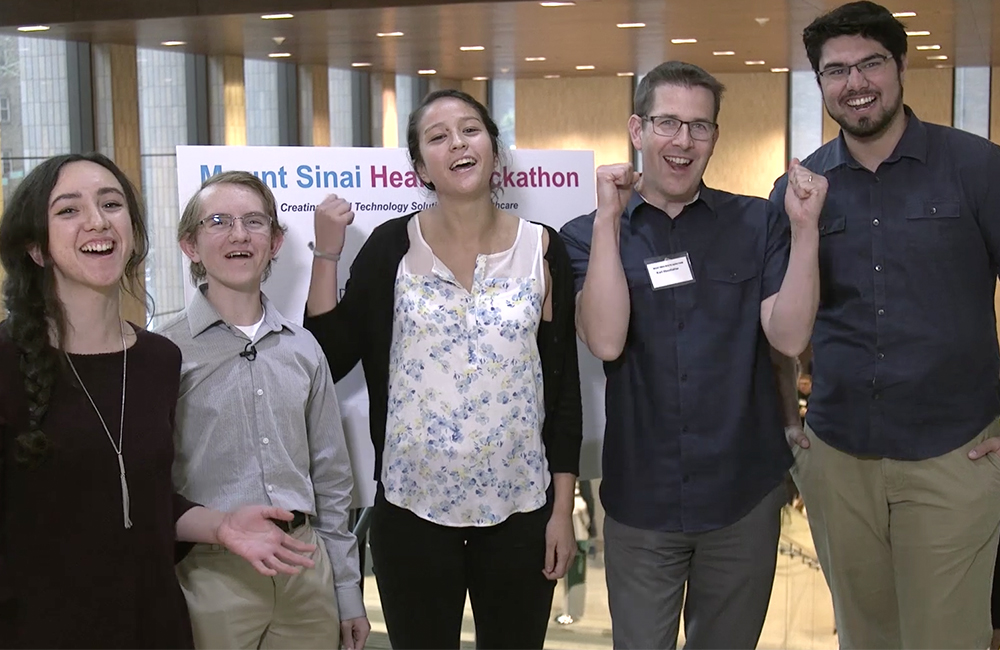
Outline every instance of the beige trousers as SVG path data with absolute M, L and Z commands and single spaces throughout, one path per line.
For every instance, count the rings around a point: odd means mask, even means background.
M 207 650 L 238 648 L 249 650 L 261 649 L 339 648 L 340 626 L 333 574 L 323 543 L 309 524 L 294 531 L 291 536 L 317 546 L 312 556 L 315 566 L 296 575 L 279 575 L 272 578 L 259 574 L 247 561 L 217 545 L 198 544 L 177 567 L 177 574 L 189 608 L 196 648 Z
M 987 648 L 991 637 L 990 595 L 1000 527 L 1000 460 L 993 454 L 972 462 L 966 454 L 982 440 L 1000 435 L 1000 424 L 995 422 L 968 443 L 940 457 L 918 461 L 861 458 L 838 451 L 823 442 L 807 427 L 810 449 L 796 448 L 793 476 L 803 496 L 818 557 L 831 590 L 841 648 Z

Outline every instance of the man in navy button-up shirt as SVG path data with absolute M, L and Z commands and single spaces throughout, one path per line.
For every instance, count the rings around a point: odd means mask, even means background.
M 922 123 L 902 101 L 907 39 L 903 25 L 885 9 L 867 1 L 844 6 L 814 21 L 803 36 L 829 114 L 842 126 L 841 134 L 802 163 L 829 180 L 829 192 L 820 221 L 821 298 L 813 338 L 813 381 L 806 427 L 809 449 L 797 449 L 793 474 L 804 498 L 819 558 L 832 590 L 841 647 L 986 647 L 990 638 L 989 599 L 1000 517 L 1000 459 L 987 451 L 997 448 L 1000 376 L 994 303 L 1000 247 L 1000 149 L 986 140 L 952 128 Z M 786 178 L 780 178 L 771 197 L 776 207 L 783 203 Z
M 824 179 L 793 163 L 788 208 L 791 218 L 791 255 L 789 259 L 789 221 L 764 199 L 739 196 L 703 186 L 702 177 L 719 134 L 717 120 L 722 86 L 701 68 L 673 61 L 654 68 L 639 85 L 629 126 L 632 141 L 643 157 L 644 172 L 640 180 L 628 164 L 605 166 L 597 170 L 598 210 L 568 223 L 561 231 L 577 275 L 579 334 L 594 354 L 605 361 L 607 414 L 601 495 L 606 512 L 606 566 L 615 648 L 675 648 L 679 617 L 686 584 L 685 629 L 688 647 L 755 647 L 766 614 L 775 565 L 784 475 L 793 460 L 785 438 L 769 341 L 788 356 L 800 353 L 808 341 L 818 299 L 818 219 L 826 185 Z

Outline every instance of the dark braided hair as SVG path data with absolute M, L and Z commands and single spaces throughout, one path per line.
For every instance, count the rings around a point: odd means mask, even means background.
M 51 442 L 41 428 L 46 414 L 54 385 L 64 363 L 61 354 L 67 323 L 64 308 L 57 295 L 53 263 L 49 250 L 48 214 L 50 197 L 65 164 L 82 161 L 98 164 L 110 171 L 122 186 L 128 207 L 133 231 L 134 249 L 126 264 L 122 287 L 134 296 L 140 284 L 141 265 L 148 251 L 148 240 L 142 203 L 135 188 L 121 170 L 108 158 L 98 153 L 61 155 L 48 159 L 32 170 L 15 190 L 0 220 L 0 261 L 7 275 L 2 286 L 7 316 L 5 324 L 8 334 L 19 350 L 19 369 L 24 382 L 29 409 L 27 430 L 17 433 L 17 461 L 30 466 L 40 464 L 51 452 Z M 42 267 L 33 260 L 30 250 L 36 250 L 46 264 Z

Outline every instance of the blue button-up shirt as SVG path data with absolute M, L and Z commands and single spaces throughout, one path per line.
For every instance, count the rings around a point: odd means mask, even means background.
M 813 381 L 807 421 L 819 437 L 837 449 L 861 456 L 916 460 L 938 456 L 964 445 L 1000 414 L 1000 373 L 994 303 L 1000 245 L 1000 148 L 985 139 L 956 129 L 922 122 L 906 107 L 907 127 L 894 152 L 872 173 L 850 155 L 842 135 L 819 149 L 804 161 L 805 166 L 828 177 L 830 187 L 820 222 L 821 301 L 813 337 Z M 771 201 L 780 206 L 787 180 L 783 176 L 777 182 Z
M 621 523 L 646 530 L 698 532 L 721 528 L 736 522 L 781 482 L 793 459 L 784 438 L 781 411 L 767 342 L 760 325 L 760 302 L 778 291 L 786 268 L 789 247 L 787 223 L 767 201 L 702 187 L 698 198 L 673 219 L 634 193 L 621 220 L 620 249 L 630 295 L 630 323 L 625 347 L 620 359 L 605 364 L 607 420 L 603 456 L 602 503 L 611 517 Z M 561 233 L 571 257 L 579 292 L 588 268 L 594 213 L 567 222 Z M 695 283 L 654 290 L 646 267 L 646 259 L 688 252 Z

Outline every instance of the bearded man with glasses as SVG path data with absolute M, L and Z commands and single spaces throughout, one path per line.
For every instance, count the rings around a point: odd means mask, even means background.
M 903 101 L 907 40 L 904 25 L 885 8 L 871 2 L 853 2 L 820 16 L 804 30 L 803 40 L 829 115 L 841 126 L 840 135 L 804 160 L 804 164 L 828 177 L 829 191 L 820 224 L 821 299 L 813 337 L 813 373 L 804 444 L 796 446 L 792 473 L 804 499 L 817 553 L 832 593 L 841 648 L 985 648 L 991 639 L 990 592 L 1000 526 L 1000 427 L 1000 371 L 994 302 L 1000 253 L 1000 148 L 982 138 L 953 128 L 922 122 Z M 775 185 L 772 202 L 781 209 L 787 180 L 782 176 Z
M 775 567 L 785 475 L 793 460 L 784 436 L 784 424 L 798 424 L 797 407 L 782 413 L 770 346 L 794 357 L 807 346 L 818 299 L 817 224 L 827 187 L 822 177 L 793 162 L 785 218 L 764 199 L 737 195 L 707 187 L 702 178 L 717 141 L 722 84 L 699 67 L 677 61 L 657 65 L 638 85 L 628 129 L 644 165 L 641 177 L 626 162 L 597 169 L 598 209 L 565 225 L 561 232 L 576 273 L 578 334 L 592 352 L 606 363 L 606 419 L 601 497 L 605 510 L 605 560 L 615 648 L 676 648 L 682 604 L 687 648 L 755 648 L 767 612 Z

